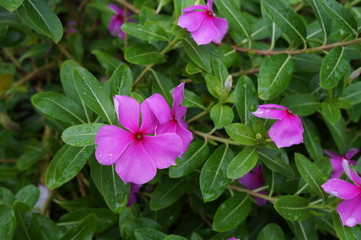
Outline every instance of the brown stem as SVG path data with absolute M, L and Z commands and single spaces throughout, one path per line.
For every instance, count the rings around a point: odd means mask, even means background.
M 15 87 L 19 86 L 30 80 L 34 77 L 40 72 L 41 72 L 50 68 L 54 65 L 54 62 L 47 64 L 41 67 L 35 69 L 19 81 L 14 84 L 14 88 Z
M 15 159 L 0 159 L 0 163 L 16 163 L 17 160 Z
M 258 68 L 253 68 L 255 69 L 251 69 L 244 71 L 242 71 L 234 73 L 231 74 L 232 77 L 236 77 L 246 75 L 255 74 L 253 73 L 258 73 L 260 69 Z
M 277 198 L 270 197 L 270 196 L 258 193 L 248 189 L 243 188 L 233 185 L 229 185 L 228 188 L 241 192 L 244 192 L 252 196 L 264 199 L 273 203 L 275 203 L 277 200 Z
M 137 14 L 140 14 L 140 10 L 133 5 L 124 0 L 114 0 L 119 3 L 133 12 Z
M 21 64 L 18 61 L 14 56 L 7 48 L 3 48 L 3 51 L 7 58 L 9 58 L 9 59 L 16 67 L 17 68 L 20 70 L 22 70 Z

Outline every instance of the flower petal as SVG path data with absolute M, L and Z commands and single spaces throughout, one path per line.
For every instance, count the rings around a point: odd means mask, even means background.
M 195 12 L 187 12 L 182 14 L 179 18 L 178 23 L 177 25 L 181 27 L 181 28 L 185 28 L 190 32 L 196 31 L 200 26 L 203 21 L 203 19 L 207 16 L 205 12 L 199 12 L 193 11 Z
M 203 45 L 208 44 L 212 41 L 220 39 L 219 38 L 220 33 L 216 27 L 213 22 L 213 16 L 210 16 L 206 15 L 201 24 L 197 30 L 191 32 L 191 35 L 194 40 L 198 45 Z
M 140 131 L 143 134 L 154 134 L 156 128 L 159 123 L 156 117 L 152 111 L 150 107 L 149 102 L 145 100 L 141 105 L 142 119 L 142 121 Z
M 155 93 L 150 97 L 145 100 L 145 102 L 147 102 L 150 109 L 158 120 L 160 124 L 164 124 L 173 119 L 171 112 L 171 110 L 168 104 L 164 98 L 164 97 L 159 94 Z
M 183 127 L 187 127 L 188 125 L 184 122 L 183 118 L 185 115 L 187 111 L 187 108 L 184 106 L 179 106 L 175 108 L 174 113 L 176 115 L 174 115 L 176 119 Z
M 154 178 L 156 174 L 156 167 L 153 160 L 144 148 L 142 141 L 135 141 L 129 146 L 116 163 L 116 171 L 124 183 L 131 182 L 129 183 L 142 184 L 148 182 Z
M 173 94 L 173 100 L 172 111 L 174 112 L 177 106 L 181 105 L 181 104 L 184 98 L 184 82 L 181 82 L 175 89 L 174 87 Z
M 108 26 L 108 29 L 111 35 L 114 36 L 115 36 L 117 26 L 119 25 L 118 21 L 116 17 L 117 16 L 112 16 Z
M 338 155 L 337 154 L 333 152 L 328 150 L 324 150 L 324 153 L 330 157 L 333 158 L 337 159 L 335 158 L 342 160 L 342 156 Z
M 181 157 L 183 153 L 187 150 L 190 143 L 193 139 L 193 134 L 187 129 L 183 127 L 178 124 L 176 130 L 177 135 L 182 139 L 183 144 L 183 148 L 181 154 L 178 156 Z
M 358 187 L 344 180 L 335 178 L 331 178 L 333 179 L 330 179 L 325 183 L 322 186 L 325 192 L 332 195 L 342 199 L 351 199 L 355 197 L 361 193 L 361 189 Z
M 274 141 L 278 148 L 285 147 L 287 147 L 298 144 L 303 142 L 303 134 L 304 130 L 303 128 L 301 119 L 297 116 L 293 114 L 289 115 L 289 113 L 287 116 L 280 120 L 279 120 L 270 128 L 269 133 L 270 138 Z
M 262 187 L 264 183 L 264 179 L 262 171 L 262 165 L 258 165 L 249 172 L 242 177 L 238 179 L 239 182 L 246 187 L 251 190 L 253 190 Z
M 358 186 L 361 187 L 361 179 L 360 177 L 355 170 L 350 169 L 349 165 L 350 165 L 349 161 L 345 159 L 343 159 L 342 162 L 342 164 L 344 171 L 349 178 Z
M 137 201 L 137 197 L 136 194 L 143 185 L 141 184 L 132 184 L 134 183 L 130 184 L 130 190 L 129 197 L 128 201 L 127 206 L 131 206 L 133 204 Z
M 195 5 L 182 9 L 183 12 L 189 12 L 193 11 L 202 10 L 206 11 L 208 10 L 207 6 L 203 5 Z
M 121 95 L 118 95 L 114 96 L 114 102 L 115 110 L 117 114 L 119 121 L 120 125 L 124 127 L 134 133 L 135 133 L 139 130 L 140 112 L 140 104 L 133 98 L 126 96 Z
M 213 17 L 213 22 L 216 28 L 218 29 L 219 33 L 218 38 L 214 38 L 213 41 L 213 42 L 220 43 L 227 32 L 228 30 L 228 22 L 227 20 L 223 18 Z
M 353 199 L 345 200 L 341 203 L 338 205 L 337 210 L 340 215 L 342 221 L 344 226 L 345 225 L 351 227 L 352 227 L 361 222 L 361 195 L 359 195 Z
M 268 119 L 283 119 L 288 113 L 288 109 L 280 105 L 272 104 L 267 104 L 263 105 L 259 105 L 257 111 L 251 113 L 254 115 L 261 118 Z
M 207 6 L 209 10 L 212 10 L 213 4 L 213 0 L 208 0 L 207 2 Z
M 162 169 L 166 168 L 172 165 L 176 165 L 175 161 L 177 157 L 182 151 L 182 141 L 178 135 L 173 133 L 166 133 L 155 136 L 144 136 L 142 140 L 143 145 L 145 150 L 153 160 L 154 163 L 157 168 Z
M 349 160 L 350 159 L 357 154 L 360 150 L 357 148 L 353 148 L 351 149 L 345 154 L 345 158 Z
M 123 15 L 123 9 L 119 8 L 117 5 L 110 3 L 108 6 L 110 9 L 114 11 L 114 13 Z
M 120 157 L 124 151 L 125 151 L 129 144 L 131 144 L 134 139 L 133 134 L 118 127 L 112 125 L 108 125 L 100 128 L 97 133 L 95 139 L 95 143 L 97 146 L 95 153 L 96 158 L 99 163 L 103 165 L 111 165 L 115 163 Z

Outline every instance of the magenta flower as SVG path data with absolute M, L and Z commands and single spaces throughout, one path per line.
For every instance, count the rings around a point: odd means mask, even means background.
M 347 226 L 352 227 L 361 222 L 361 178 L 356 171 L 350 169 L 348 160 L 342 160 L 343 169 L 348 177 L 353 181 L 354 185 L 344 180 L 336 178 L 329 179 L 327 182 L 322 185 L 324 191 L 332 195 L 344 200 L 338 205 L 337 210 L 340 215 L 343 225 Z
M 234 237 L 231 238 L 227 240 L 240 240 Z
M 263 185 L 265 181 L 262 171 L 262 166 L 263 165 L 259 164 L 248 173 L 246 174 L 242 177 L 238 179 L 239 183 L 251 190 L 257 189 L 263 186 Z M 259 198 L 256 197 L 256 204 L 260 206 L 262 206 L 266 204 L 266 200 Z M 260 193 L 264 194 L 267 192 L 263 191 L 260 191 Z
M 131 183 L 130 186 L 130 190 L 129 199 L 127 205 L 127 206 L 131 206 L 132 205 L 137 201 L 137 197 L 136 194 L 143 185 L 141 184 L 135 184 Z
M 276 119 L 278 120 L 270 129 L 268 134 L 272 140 L 278 148 L 287 147 L 298 144 L 303 142 L 303 133 L 304 131 L 300 117 L 294 114 L 287 108 L 283 106 L 275 104 L 267 104 L 263 105 L 259 105 L 257 111 L 251 113 L 258 117 L 266 119 Z
M 355 165 L 357 161 L 351 160 L 349 160 L 359 152 L 359 149 L 355 148 L 352 148 L 343 156 L 338 155 L 328 150 L 324 150 L 325 153 L 330 157 L 330 161 L 333 171 L 331 175 L 332 178 L 340 178 L 343 172 L 342 161 L 343 159 L 348 160 L 350 165 Z
M 125 11 L 114 4 L 109 4 L 108 7 L 112 10 L 114 11 L 115 15 L 112 16 L 108 27 L 109 31 L 112 36 L 118 36 L 118 37 L 123 39 L 124 37 L 124 33 L 121 29 L 121 27 L 125 21 L 124 13 L 125 14 L 126 12 L 127 16 L 130 16 L 130 12 L 128 11 L 125 12 Z M 128 19 L 129 22 L 135 22 L 131 19 Z
M 171 133 L 175 133 L 181 137 L 183 145 L 182 151 L 179 157 L 187 150 L 188 146 L 192 140 L 193 136 L 191 132 L 187 129 L 187 125 L 183 119 L 186 113 L 187 109 L 185 106 L 180 105 L 184 98 L 184 81 L 173 90 L 173 104 L 171 110 L 164 97 L 158 94 L 154 94 L 148 99 L 150 108 L 158 120 L 160 124 L 157 128 L 156 132 L 159 134 L 170 132 Z
M 148 99 L 139 104 L 136 99 L 126 96 L 118 95 L 114 97 L 114 103 L 119 122 L 123 128 L 111 125 L 104 126 L 98 130 L 95 140 L 97 147 L 95 154 L 97 160 L 100 164 L 107 165 L 115 164 L 116 171 L 120 177 L 125 183 L 129 182 L 137 184 L 143 184 L 153 179 L 156 174 L 156 169 L 163 169 L 175 164 L 176 157 L 182 152 L 183 146 L 181 138 L 176 133 L 169 133 L 155 134 L 158 122 L 154 115 L 151 111 Z M 154 106 L 161 108 L 164 106 Z
M 72 34 L 77 33 L 77 29 L 73 27 L 77 26 L 76 25 L 76 22 L 74 20 L 70 20 L 69 22 L 68 20 L 67 26 L 67 30 L 68 34 Z
M 213 4 L 213 0 L 208 0 L 207 6 L 203 5 L 196 5 L 188 7 L 182 10 L 184 13 L 179 17 L 178 24 L 181 28 L 186 28 L 190 33 L 196 43 L 200 45 L 208 44 L 213 41 L 213 42 L 220 43 L 222 39 L 225 35 L 228 29 L 228 23 L 226 19 L 216 17 L 212 9 Z

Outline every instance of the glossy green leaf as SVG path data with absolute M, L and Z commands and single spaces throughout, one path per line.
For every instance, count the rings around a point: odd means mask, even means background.
M 238 193 L 228 199 L 219 206 L 215 215 L 213 222 L 213 226 L 212 226 L 215 231 L 222 232 L 228 231 L 234 228 L 246 219 L 251 210 L 251 203 L 249 197 L 246 193 Z
M 288 38 L 291 43 L 298 44 L 302 43 L 305 48 L 306 46 L 306 28 L 303 22 L 299 16 L 293 11 L 291 7 L 286 4 L 285 2 L 277 0 L 261 0 L 262 6 L 266 13 L 275 24 L 286 34 Z
M 161 228 L 159 224 L 153 220 L 148 218 L 143 217 L 139 217 L 139 218 L 134 219 L 124 222 L 123 223 L 119 221 L 120 225 L 120 229 L 121 233 L 123 239 L 135 239 L 135 232 L 137 229 L 150 228 L 157 230 L 160 230 Z
M 74 33 L 68 34 L 67 38 L 67 42 L 69 47 L 70 54 L 73 56 L 76 61 L 81 62 L 83 61 L 84 57 L 84 51 L 85 53 L 83 41 L 84 43 L 84 41 L 82 33 L 78 32 Z
M 305 220 L 303 221 L 296 221 L 292 222 L 294 234 L 295 234 L 297 240 L 318 240 L 318 234 L 315 227 L 314 223 L 309 220 Z
M 90 214 L 81 221 L 77 227 L 72 228 L 65 233 L 60 240 L 79 239 L 85 240 L 89 240 L 93 239 L 93 236 L 96 230 L 98 221 L 96 215 L 94 214 Z
M 233 122 L 234 116 L 234 114 L 232 109 L 230 106 L 221 104 L 217 104 L 212 107 L 210 112 L 210 116 L 213 121 L 216 128 L 219 129 L 224 127 L 224 126 L 229 124 Z
M 309 208 L 308 209 L 308 204 L 309 204 L 307 199 L 297 196 L 290 195 L 288 196 L 283 196 L 278 199 L 274 205 L 274 207 L 281 216 L 290 221 L 300 221 L 306 219 L 311 216 L 311 212 Z
M 361 103 L 361 82 L 356 82 L 348 86 L 343 90 L 342 95 L 342 99 L 350 101 L 352 105 L 356 105 Z
M 258 161 L 258 154 L 256 150 L 256 148 L 250 148 L 244 148 L 239 154 L 234 157 L 228 166 L 227 171 L 227 177 L 231 179 L 237 179 L 243 176 L 254 168 Z
M 43 157 L 44 153 L 43 151 L 37 150 L 31 150 L 27 152 L 26 152 L 20 156 L 16 162 L 16 166 L 19 170 L 23 171 L 29 168 L 35 164 Z
M 33 213 L 33 218 L 29 234 L 31 237 L 31 239 L 43 240 L 54 239 L 59 239 L 62 233 L 56 224 L 49 218 L 35 213 L 34 215 Z
M 81 147 L 95 145 L 95 137 L 98 130 L 103 126 L 105 126 L 105 124 L 99 123 L 93 123 L 89 124 L 83 124 L 72 126 L 66 129 L 62 134 L 62 140 L 67 144 L 72 146 Z
M 294 67 L 294 63 L 290 55 L 284 54 L 279 54 L 270 57 L 267 59 L 265 61 L 261 66 L 258 78 L 258 93 L 259 97 L 263 100 L 271 100 L 275 98 L 281 94 L 287 87 L 292 77 Z
M 234 140 L 239 143 L 243 145 L 249 146 L 253 146 L 257 144 L 257 141 L 256 136 L 252 129 L 243 124 L 239 123 L 235 123 L 225 126 L 225 129 L 228 135 Z
M 261 148 L 258 150 L 259 158 L 268 168 L 285 176 L 289 178 L 293 178 L 294 176 L 294 172 L 290 165 L 289 164 L 287 155 L 284 151 L 280 149 L 275 149 Z
M 306 118 L 304 120 L 303 118 L 304 136 L 304 143 L 308 153 L 309 153 L 311 157 L 315 160 L 319 159 L 323 157 L 323 149 L 321 143 L 321 139 L 316 127 L 311 120 L 310 120 Z
M 23 1 L 24 0 L 1 0 L 0 3 L 0 5 L 7 9 L 7 10 L 11 12 L 15 10 L 20 6 L 22 5 Z
M 174 5 L 174 14 L 177 18 L 178 17 L 180 16 L 182 12 L 181 10 L 185 8 L 193 5 L 194 4 L 193 0 L 180 0 L 178 1 L 173 1 Z
M 11 206 L 13 203 L 15 199 L 15 197 L 13 193 L 8 189 L 4 187 L 1 187 L 0 185 L 0 204 L 5 204 Z
M 288 107 L 292 112 L 293 113 L 299 116 L 308 116 L 316 112 L 320 107 L 320 103 L 317 97 L 314 96 L 309 94 L 291 94 L 293 95 L 288 95 L 284 98 L 282 100 L 280 104 L 281 105 Z
M 34 207 L 39 198 L 40 194 L 40 190 L 36 187 L 33 185 L 27 185 L 19 190 L 16 194 L 15 196 L 15 200 L 25 203 L 31 207 Z
M 140 24 L 128 22 L 122 25 L 121 28 L 124 32 L 134 37 L 147 41 L 168 41 L 168 35 L 160 26 L 153 24 L 148 25 L 144 26 Z
M 346 134 L 346 125 L 345 121 L 341 116 L 340 120 L 336 123 L 334 124 L 325 119 L 325 122 L 331 133 L 333 139 L 338 148 L 339 152 L 345 152 L 346 150 L 347 137 Z
M 172 102 L 173 100 L 171 93 L 171 89 L 173 89 L 173 84 L 171 80 L 167 76 L 160 72 L 157 72 L 151 69 L 150 71 L 152 79 L 153 79 L 152 90 L 153 93 L 158 93 L 162 95 L 167 101 L 168 102 Z
M 255 86 L 253 82 L 250 78 L 246 76 L 241 76 L 237 81 L 237 82 L 235 90 L 235 103 L 238 114 L 239 115 L 241 120 L 246 126 L 250 126 L 251 124 L 256 118 L 252 113 L 252 112 L 257 110 L 256 109 L 258 104 L 257 91 Z
M 15 215 L 11 207 L 7 206 L 9 205 L 0 204 L 0 239 L 9 240 L 11 240 L 14 234 L 16 224 Z
M 104 69 L 111 72 L 115 70 L 119 65 L 122 65 L 122 62 L 118 59 L 107 53 L 103 52 L 99 50 L 95 50 L 91 53 L 95 55 L 98 61 Z
M 169 206 L 178 200 L 187 190 L 188 186 L 188 182 L 184 178 L 182 179 L 165 179 L 157 185 L 152 194 L 150 201 L 150 208 L 154 211 L 162 209 Z
M 64 145 L 55 155 L 51 161 L 46 171 L 45 182 L 46 186 L 50 189 L 54 189 L 59 187 L 70 180 L 78 174 L 84 166 L 88 160 L 88 159 L 93 152 L 95 148 L 91 146 L 85 147 L 76 147 Z
M 316 53 L 306 53 L 308 54 L 293 55 L 292 58 L 293 59 L 295 63 L 295 67 L 294 72 L 304 73 L 307 72 L 314 73 L 318 73 L 320 70 L 323 58 L 318 54 Z
M 31 100 L 33 105 L 41 112 L 46 115 L 58 120 L 72 124 L 85 123 L 86 118 L 82 109 L 76 102 L 69 98 L 59 93 L 53 92 L 42 92 L 36 94 L 32 96 Z
M 90 159 L 91 174 L 92 178 L 99 191 L 103 196 L 105 201 L 111 210 L 116 213 L 120 213 L 126 206 L 128 201 L 129 195 L 129 184 L 125 184 L 120 178 L 116 172 L 113 166 L 107 166 L 99 164 L 96 160 L 94 156 Z
M 187 240 L 187 238 L 181 236 L 175 235 L 170 235 L 166 236 L 163 240 Z
M 111 96 L 118 95 L 125 95 L 130 96 L 132 91 L 133 79 L 132 73 L 129 67 L 125 65 L 119 65 L 114 71 L 109 81 L 110 81 L 110 94 Z
M 332 213 L 332 217 L 333 225 L 337 235 L 340 240 L 354 240 L 355 238 L 352 231 L 352 228 L 348 227 L 343 225 L 339 215 L 337 212 L 333 211 Z
M 199 46 L 195 43 L 193 39 L 192 39 L 188 37 L 182 39 L 182 43 L 185 51 L 188 56 L 194 63 L 207 72 L 211 72 L 211 60 L 210 53 L 207 51 L 206 46 Z
M 198 140 L 196 141 L 192 141 L 187 150 L 182 156 L 181 158 L 178 158 L 176 166 L 171 166 L 169 169 L 169 176 L 172 178 L 177 178 L 182 177 L 189 174 L 199 167 L 201 166 L 208 156 L 209 149 L 208 142 L 203 142 Z
M 322 114 L 330 123 L 334 124 L 338 122 L 340 120 L 341 116 L 341 112 L 339 108 L 332 103 L 328 102 L 322 102 L 321 104 L 321 108 Z
M 136 240 L 156 240 L 163 239 L 167 236 L 164 233 L 154 229 L 150 228 L 142 228 L 135 230 L 135 236 Z
M 125 59 L 129 62 L 133 64 L 142 65 L 146 65 L 155 63 L 162 59 L 163 57 L 153 45 L 149 44 L 134 44 L 136 45 L 132 45 L 125 50 Z
M 228 145 L 220 145 L 212 154 L 208 159 L 204 165 L 201 171 L 200 178 L 200 186 L 203 198 L 206 202 L 214 200 L 218 198 L 222 193 L 226 189 L 228 181 L 227 176 L 227 168 L 234 155 L 232 151 Z
M 301 154 L 300 153 L 296 153 L 295 155 L 295 159 L 297 168 L 303 179 L 309 186 L 312 190 L 316 192 L 318 195 L 324 199 L 328 198 L 326 194 L 323 190 L 321 186 L 323 184 L 327 181 L 328 177 L 313 163 Z
M 339 46 L 334 48 L 330 51 L 329 52 L 323 60 L 322 63 L 320 74 L 320 86 L 326 89 L 331 89 L 337 86 L 339 82 L 345 74 L 348 68 L 348 61 L 346 60 L 344 48 Z
M 206 109 L 203 105 L 203 103 L 200 97 L 193 92 L 185 89 L 184 94 L 184 99 L 182 103 L 182 105 L 186 106 L 188 108 L 194 107 L 199 108 L 204 110 Z
M 257 238 L 257 240 L 284 240 L 285 238 L 283 231 L 281 227 L 274 223 L 269 223 L 261 230 Z
M 325 10 L 322 6 L 321 2 L 317 0 L 307 0 L 307 1 L 311 6 L 314 12 L 322 30 L 324 35 L 324 44 L 328 43 L 327 42 L 327 36 L 331 33 L 332 25 L 332 21 Z
M 15 215 L 16 221 L 16 227 L 14 237 L 13 239 L 32 240 L 31 236 L 30 235 L 30 228 L 32 223 L 33 217 L 33 215 L 32 210 L 30 206 L 24 203 L 16 201 L 13 206 L 13 211 Z
M 57 43 L 60 41 L 63 35 L 63 27 L 60 20 L 57 16 L 53 11 L 46 1 L 42 0 L 23 0 L 22 6 L 18 8 L 18 12 L 21 20 L 30 27 L 36 31 L 40 33 L 53 39 L 54 42 Z
M 93 111 L 99 115 L 107 122 L 113 125 L 117 122 L 116 120 L 115 111 L 111 100 L 109 96 L 106 92 L 102 85 L 89 71 L 84 68 L 78 67 L 73 70 L 73 75 L 75 84 L 81 97 L 86 105 Z

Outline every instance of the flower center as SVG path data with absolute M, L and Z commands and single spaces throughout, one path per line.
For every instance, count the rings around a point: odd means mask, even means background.
M 135 134 L 136 141 L 137 140 L 141 140 L 142 138 L 142 134 L 140 133 L 139 133 Z
M 208 16 L 213 16 L 213 12 L 209 10 L 206 12 Z

